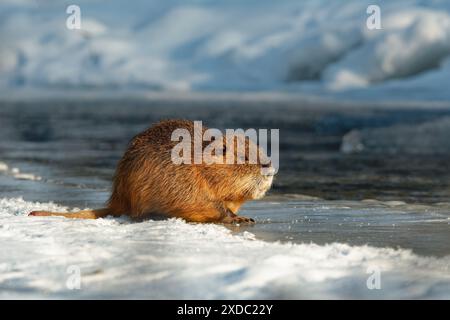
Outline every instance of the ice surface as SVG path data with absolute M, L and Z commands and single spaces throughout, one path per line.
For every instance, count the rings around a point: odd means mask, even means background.
M 382 16 L 382 30 L 370 30 L 366 29 L 366 9 L 373 1 L 268 1 L 173 1 L 169 3 L 158 1 L 134 1 L 124 8 L 121 1 L 116 0 L 103 3 L 81 0 L 76 3 L 82 8 L 82 30 L 70 32 L 65 25 L 65 9 L 54 2 L 1 2 L 0 38 L 3 44 L 0 50 L 0 86 L 5 94 L 8 88 L 113 88 L 117 87 L 180 90 L 251 90 L 284 89 L 303 92 L 381 99 L 403 99 L 448 100 L 450 91 L 446 89 L 450 76 L 448 58 L 450 54 L 450 5 L 444 0 L 424 1 L 416 0 L 378 1 Z
M 438 120 L 427 121 L 419 125 L 412 125 L 398 124 L 384 128 L 357 130 L 353 130 L 343 137 L 341 147 L 341 151 L 345 153 L 367 152 L 412 154 L 445 155 L 450 155 L 450 141 L 448 138 L 450 135 L 450 117 L 443 117 Z
M 438 155 L 428 153 L 434 146 L 441 150 L 448 146 L 449 109 L 432 109 L 428 105 L 416 110 L 399 109 L 333 108 L 329 105 L 283 105 L 270 100 L 186 100 L 179 97 L 160 101 L 114 100 L 83 100 L 0 102 L 0 194 L 0 250 L 0 298 L 350 298 L 449 298 L 450 220 L 448 154 Z M 130 138 L 160 119 L 170 117 L 200 119 L 213 128 L 280 128 L 283 136 L 282 167 L 268 196 L 262 202 L 250 202 L 243 207 L 242 214 L 257 219 L 257 225 L 230 229 L 219 225 L 194 225 L 178 220 L 131 222 L 126 219 L 74 220 L 59 218 L 34 218 L 25 216 L 31 210 L 70 210 L 74 207 L 101 207 L 108 198 L 114 169 Z M 353 129 L 361 133 L 346 140 L 351 145 L 363 144 L 362 153 L 344 154 L 338 151 L 342 136 Z M 81 290 L 69 290 L 66 285 L 74 266 L 80 267 L 82 276 Z M 368 290 L 366 283 L 373 270 L 381 271 L 381 290 Z M 43 179 L 37 180 L 18 180 L 14 173 L 26 173 Z M 426 155 L 418 156 L 412 148 L 415 140 Z M 384 151 L 392 147 L 405 151 L 392 156 Z
M 439 258 L 419 256 L 408 250 L 331 243 L 327 245 L 278 243 L 261 241 L 248 231 L 233 232 L 223 226 L 207 224 L 190 224 L 174 219 L 133 223 L 124 218 L 91 220 L 76 220 L 53 217 L 38 218 L 25 216 L 31 210 L 68 210 L 53 203 L 32 203 L 19 198 L 0 199 L 0 298 L 228 298 L 232 299 L 263 298 L 450 298 L 450 255 Z M 81 290 L 68 290 L 67 283 L 73 274 L 69 272 L 75 267 L 81 270 Z M 381 273 L 381 289 L 368 290 L 367 282 L 375 270 Z

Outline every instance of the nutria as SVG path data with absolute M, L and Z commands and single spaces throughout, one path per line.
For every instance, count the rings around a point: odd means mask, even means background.
M 69 218 L 95 219 L 109 215 L 116 216 L 125 215 L 139 219 L 159 215 L 182 218 L 191 222 L 249 223 L 254 219 L 236 216 L 238 209 L 245 201 L 261 198 L 270 187 L 272 182 L 274 171 L 264 151 L 258 148 L 254 142 L 242 135 L 234 135 L 232 148 L 225 137 L 219 139 L 221 151 L 216 155 L 214 150 L 211 156 L 224 157 L 231 152 L 237 158 L 244 159 L 244 163 L 221 163 L 206 164 L 203 159 L 199 164 L 174 164 L 172 157 L 172 150 L 179 141 L 172 141 L 172 133 L 177 129 L 186 129 L 194 138 L 194 122 L 187 120 L 164 120 L 135 136 L 131 141 L 126 152 L 118 164 L 114 178 L 112 192 L 106 208 L 94 210 L 87 210 L 71 213 L 63 213 L 40 211 L 30 212 L 31 216 L 63 216 Z M 258 152 L 257 163 L 248 161 L 248 150 L 255 145 Z M 245 141 L 245 159 L 237 151 L 236 143 Z M 197 149 L 193 145 L 195 139 L 192 139 L 192 155 Z M 272 169 L 263 174 L 261 168 Z M 202 141 L 202 149 L 204 150 L 206 141 Z M 207 128 L 202 127 L 202 136 Z

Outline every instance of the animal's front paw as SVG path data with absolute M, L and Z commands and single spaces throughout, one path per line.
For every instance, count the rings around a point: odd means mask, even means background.
M 226 217 L 223 221 L 223 223 L 230 224 L 254 224 L 255 222 L 255 220 L 247 217 L 234 215 L 235 216 L 230 216 Z

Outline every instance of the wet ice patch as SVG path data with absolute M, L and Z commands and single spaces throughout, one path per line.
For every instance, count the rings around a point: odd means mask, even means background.
M 332 243 L 325 245 L 308 244 L 272 243 L 256 239 L 250 231 L 234 233 L 223 226 L 210 224 L 190 224 L 178 219 L 133 223 L 125 219 L 78 220 L 55 217 L 27 217 L 27 212 L 34 210 L 68 210 L 53 203 L 34 203 L 18 199 L 0 199 L 0 275 L 1 298 L 224 298 L 240 299 L 279 298 L 450 298 L 450 257 L 435 258 L 418 256 L 409 251 L 365 246 L 352 246 L 342 243 Z M 81 273 L 81 287 L 72 291 L 67 286 L 69 266 L 78 267 Z M 381 289 L 368 290 L 367 281 L 371 275 L 370 268 L 379 268 Z
M 343 136 L 341 146 L 341 152 L 346 153 L 352 153 L 367 152 L 412 154 L 445 155 L 450 154 L 450 141 L 448 138 L 450 134 L 450 117 L 442 117 L 442 118 L 418 124 L 398 124 L 382 128 L 369 128 L 358 130 L 353 130 Z

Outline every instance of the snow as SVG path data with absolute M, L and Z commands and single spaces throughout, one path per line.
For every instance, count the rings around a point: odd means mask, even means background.
M 408 250 L 332 243 L 324 245 L 269 242 L 257 240 L 251 232 L 233 232 L 221 225 L 203 224 L 190 224 L 175 219 L 134 223 L 124 218 L 110 218 L 94 220 L 75 220 L 56 217 L 29 217 L 25 214 L 32 210 L 68 210 L 54 203 L 31 203 L 20 198 L 0 199 L 0 288 L 0 298 L 221 298 L 225 299 L 270 298 L 446 298 L 450 298 L 450 255 L 440 258 L 419 256 Z M 368 290 L 367 281 L 374 271 L 380 271 L 381 289 Z M 78 267 L 81 273 L 81 289 L 69 289 L 73 273 Z
M 121 1 L 96 2 L 80 0 L 82 30 L 67 30 L 65 8 L 56 1 L 37 3 L 33 1 L 5 1 L 1 3 L 0 38 L 3 44 L 0 50 L 0 92 L 7 93 L 8 89 L 53 88 L 141 88 L 155 90 L 195 91 L 216 90 L 226 91 L 265 90 L 277 90 L 371 99 L 390 99 L 449 100 L 449 91 L 446 87 L 450 77 L 449 63 L 450 49 L 450 5 L 444 0 L 422 1 L 418 0 L 378 1 L 381 10 L 382 30 L 370 30 L 366 28 L 367 8 L 373 2 L 366 0 L 338 1 L 314 0 L 300 1 L 179 1 L 164 2 L 153 0 L 138 0 L 123 7 Z
M 339 89 L 347 86 L 354 87 L 358 85 L 365 86 L 397 78 L 406 78 L 437 67 L 450 55 L 450 17 L 448 13 L 429 10 L 405 9 L 398 13 L 388 15 L 385 19 L 384 29 L 389 31 L 384 31 L 373 37 L 369 35 L 370 41 L 366 42 L 360 47 L 350 52 L 347 56 L 327 70 L 325 77 L 332 88 Z M 347 81 L 349 77 L 354 81 Z

